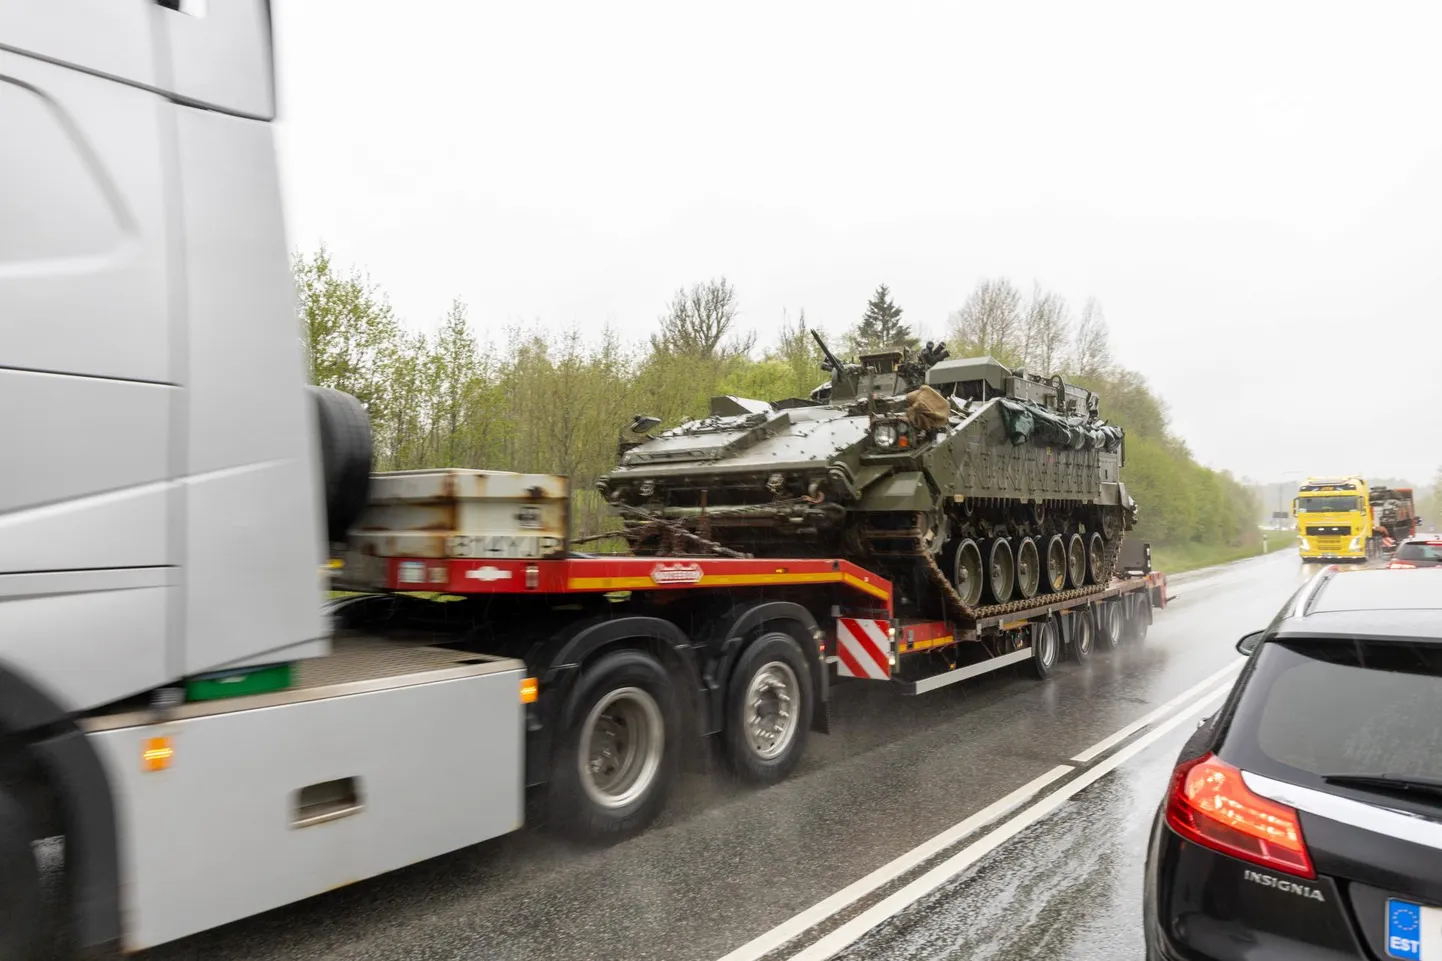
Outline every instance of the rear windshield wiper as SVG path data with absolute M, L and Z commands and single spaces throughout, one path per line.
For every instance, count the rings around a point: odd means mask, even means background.
M 1442 798 L 1442 779 L 1430 778 L 1423 776 L 1403 776 L 1382 773 L 1378 774 L 1356 773 L 1354 774 L 1321 774 L 1321 779 L 1329 784 L 1398 793 L 1421 794 Z

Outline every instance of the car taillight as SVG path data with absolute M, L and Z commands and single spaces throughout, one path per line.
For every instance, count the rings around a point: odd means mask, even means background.
M 1245 784 L 1240 770 L 1209 754 L 1179 766 L 1174 773 L 1167 805 L 1166 819 L 1171 828 L 1184 838 L 1209 848 L 1249 861 L 1311 879 L 1316 875 L 1302 835 L 1299 818 L 1295 809 L 1256 795 Z
M 1417 565 L 1407 562 L 1395 560 L 1389 563 L 1389 569 L 1415 569 Z

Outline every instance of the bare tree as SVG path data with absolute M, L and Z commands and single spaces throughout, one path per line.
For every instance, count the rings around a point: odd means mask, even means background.
M 723 359 L 748 354 L 755 344 L 756 334 L 752 332 L 738 336 L 726 342 L 728 335 L 732 333 L 737 312 L 735 288 L 724 277 L 693 285 L 689 291 L 683 288 L 677 290 L 666 312 L 659 319 L 660 330 L 651 337 L 652 348 L 658 352 L 704 359 Z
M 1076 374 L 1083 377 L 1094 377 L 1105 375 L 1112 367 L 1108 328 L 1102 308 L 1095 298 L 1089 298 L 1084 307 L 1076 331 L 1074 343 L 1072 366 Z
M 1071 333 L 1071 323 L 1067 305 L 1064 298 L 1041 287 L 1039 283 L 1034 283 L 1032 297 L 1028 305 L 1023 325 L 1024 336 L 1021 362 L 1031 371 L 1045 375 L 1052 373 L 1063 364 L 1066 345 Z
M 990 355 L 1006 362 L 1018 362 L 1022 351 L 1021 295 L 1011 281 L 983 279 L 977 286 L 960 309 L 952 313 L 948 321 L 952 345 L 957 356 Z

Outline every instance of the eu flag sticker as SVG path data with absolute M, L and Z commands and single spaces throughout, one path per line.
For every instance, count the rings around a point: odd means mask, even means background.
M 1421 907 L 1417 904 L 1395 899 L 1388 899 L 1386 906 L 1386 952 L 1389 957 L 1406 961 L 1421 961 L 1420 947 Z

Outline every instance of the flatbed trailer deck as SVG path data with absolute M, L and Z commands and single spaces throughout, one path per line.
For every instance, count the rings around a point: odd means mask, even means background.
M 609 556 L 575 555 L 547 558 L 371 558 L 373 586 L 389 592 L 429 591 L 469 597 L 528 597 L 556 602 L 575 595 L 641 596 L 675 612 L 677 603 L 689 598 L 708 611 L 719 596 L 742 608 L 784 601 L 798 604 L 810 617 L 805 627 L 818 643 L 815 649 L 833 677 L 891 681 L 914 695 L 1030 660 L 1036 673 L 1046 676 L 1065 651 L 1084 660 L 1095 646 L 1112 647 L 1128 637 L 1145 634 L 1153 609 L 1166 606 L 1166 575 L 1149 570 L 1148 551 L 1143 565 L 1082 596 L 1053 601 L 1043 594 L 1021 609 L 962 623 L 909 617 L 900 609 L 890 580 L 851 561 L 837 558 L 739 558 L 700 556 Z M 822 679 L 822 701 L 826 698 L 828 679 Z

